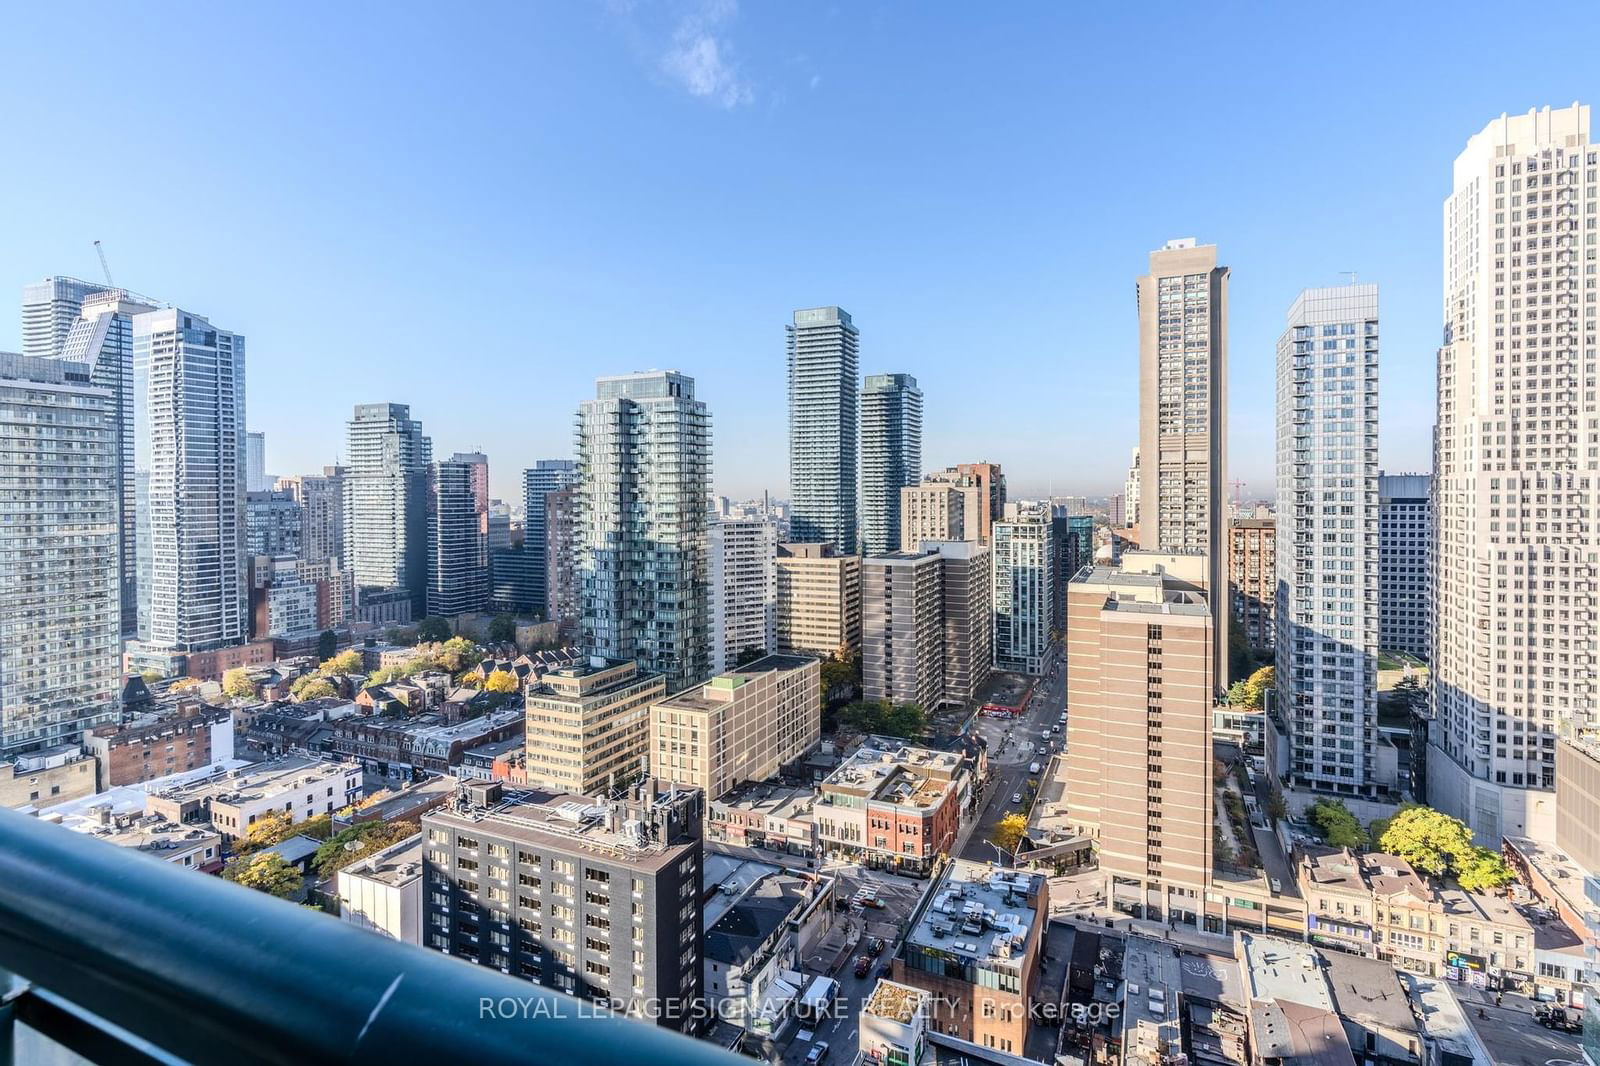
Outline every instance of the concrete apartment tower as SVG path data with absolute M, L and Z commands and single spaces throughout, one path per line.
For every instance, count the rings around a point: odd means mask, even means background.
M 548 578 L 549 566 L 547 498 L 550 494 L 572 487 L 578 479 L 576 460 L 564 459 L 542 459 L 524 471 L 524 551 L 533 554 L 532 567 L 536 584 L 531 591 L 536 609 L 542 611 L 546 620 L 556 619 Z
M 211 650 L 244 643 L 247 638 L 247 578 L 245 548 L 245 345 L 243 336 L 216 328 L 201 316 L 174 307 L 133 315 L 136 476 L 147 475 L 148 505 L 139 516 L 139 537 L 148 545 L 149 569 L 137 575 L 140 597 L 139 636 L 149 646 L 179 652 Z
M 1200 924 L 1212 869 L 1213 807 L 1211 734 L 1214 681 L 1212 617 L 1205 588 L 1209 560 L 1201 554 L 1172 555 L 1125 551 L 1121 568 L 1092 567 L 1077 574 L 1068 589 L 1067 691 L 1068 815 L 1075 832 L 1095 838 L 1108 901 L 1124 911 L 1149 920 Z
M 711 643 L 712 673 L 720 674 L 735 667 L 742 653 L 753 649 L 764 653 L 772 651 L 775 640 L 777 585 L 776 581 L 777 525 L 771 518 L 761 517 L 720 520 L 709 525 Z
M 1232 518 L 1229 524 L 1229 594 L 1232 625 L 1237 626 L 1246 645 L 1253 648 L 1271 650 L 1276 644 L 1275 618 L 1278 580 L 1276 546 L 1276 518 L 1264 518 Z
M 409 599 L 412 619 L 420 619 L 427 611 L 428 565 L 428 474 L 432 461 L 431 440 L 423 434 L 420 421 L 411 418 L 408 404 L 357 404 L 347 427 L 347 465 L 344 480 L 345 541 L 359 605 L 365 595 L 402 589 Z
M 1454 163 L 1452 192 L 1443 205 L 1444 345 L 1439 349 L 1435 470 L 1435 628 L 1427 779 L 1430 805 L 1466 820 L 1480 844 L 1498 848 L 1503 836 L 1554 841 L 1555 740 L 1564 727 L 1583 734 L 1596 729 L 1596 563 L 1600 534 L 1594 486 L 1600 478 L 1600 420 L 1592 394 L 1598 354 L 1592 237 L 1600 216 L 1596 177 L 1600 154 L 1591 132 L 1589 107 L 1576 105 L 1497 118 L 1471 138 Z
M 115 289 L 90 291 L 75 301 L 80 313 L 65 335 L 58 351 L 36 353 L 89 363 L 94 384 L 111 392 L 116 423 L 115 440 L 118 450 L 115 479 L 118 503 L 120 612 L 123 637 L 131 639 L 138 636 L 138 515 L 135 467 L 135 403 L 133 363 L 133 316 L 156 310 L 156 302 Z M 53 299 L 47 316 L 37 314 L 33 332 L 36 345 L 57 335 L 53 327 L 59 320 Z M 52 293 L 68 279 L 50 279 L 39 286 Z M 52 328 L 42 328 L 46 320 Z
M 975 486 L 961 486 L 945 482 L 926 481 L 920 485 L 906 486 L 900 490 L 900 551 L 914 551 L 925 541 L 962 541 L 968 539 L 967 528 L 972 530 L 971 540 L 976 543 L 979 520 L 980 492 Z
M 266 475 L 265 458 L 265 433 L 252 431 L 246 433 L 246 491 L 250 493 L 266 492 L 272 489 L 271 479 Z
M 962 463 L 924 476 L 924 484 L 944 484 L 976 491 L 976 508 L 964 512 L 965 535 L 960 539 L 976 540 L 980 544 L 990 544 L 993 523 L 1003 520 L 1007 496 L 1006 481 L 1001 466 L 995 462 Z
M 1205 552 L 1209 560 L 1208 589 L 1226 588 L 1226 409 L 1228 268 L 1217 265 L 1217 247 L 1188 238 L 1173 240 L 1150 254 L 1149 272 L 1137 282 L 1140 341 L 1139 546 L 1161 552 Z M 1213 680 L 1223 687 L 1227 684 L 1227 611 L 1216 612 Z
M 1057 571 L 1056 540 L 1050 515 L 1043 510 L 1020 514 L 994 525 L 992 548 L 993 610 L 993 643 L 994 667 L 999 670 L 1035 675 L 1042 673 L 1049 654 Z
M 1274 714 L 1289 740 L 1289 765 L 1270 767 L 1276 779 L 1321 793 L 1372 799 L 1395 781 L 1381 781 L 1377 763 L 1376 676 L 1379 634 L 1378 432 L 1379 295 L 1374 283 L 1303 290 L 1291 306 L 1277 348 L 1277 499 L 1280 504 L 1275 645 L 1277 698 Z M 1270 760 L 1277 746 L 1268 744 Z
M 710 671 L 709 579 L 706 502 L 710 486 L 710 418 L 704 403 L 694 398 L 694 379 L 676 371 L 651 371 L 597 379 L 596 398 L 580 405 L 577 422 L 578 479 L 574 528 L 578 538 L 578 582 L 581 598 L 580 643 L 590 654 L 637 661 L 644 669 L 665 675 L 670 692 L 705 679 Z
M 1140 524 L 1141 510 L 1141 472 L 1140 449 L 1136 446 L 1132 449 L 1130 465 L 1124 481 L 1124 525 L 1136 527 Z
M 849 314 L 836 306 L 795 311 L 793 324 L 786 327 L 788 378 L 791 501 L 790 534 L 793 541 L 830 543 L 846 554 L 858 553 L 857 461 L 859 404 L 859 339 Z
M 901 489 L 918 483 L 921 473 L 923 395 L 913 375 L 893 373 L 866 376 L 861 396 L 861 540 L 863 554 L 870 555 L 895 551 L 901 547 Z
M 1379 578 L 1380 646 L 1383 650 L 1403 651 L 1425 659 L 1431 658 L 1433 525 L 1432 478 L 1427 474 L 1386 474 L 1378 472 L 1379 511 Z
M 861 648 L 862 567 L 859 555 L 841 553 L 828 544 L 783 543 L 778 546 L 776 565 L 777 600 L 776 607 L 776 649 L 783 653 L 804 653 L 822 656 L 857 653 Z
M 93 384 L 94 368 L 87 362 L 0 353 L 0 477 L 8 486 L 37 486 L 29 491 L 0 493 L 0 646 L 0 757 L 81 740 L 84 731 L 116 719 L 121 676 L 120 549 L 118 502 L 117 402 L 111 391 Z
M 24 286 L 22 298 L 22 355 L 56 359 L 63 354 L 68 336 L 81 318 L 83 302 L 93 295 L 119 292 L 114 287 L 65 276 L 52 276 Z

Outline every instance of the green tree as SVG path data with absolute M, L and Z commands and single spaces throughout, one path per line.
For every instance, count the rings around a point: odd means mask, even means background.
M 319 634 L 317 649 L 317 657 L 319 661 L 325 661 L 335 655 L 337 651 L 337 635 L 333 629 L 326 629 Z
M 860 658 L 842 649 L 832 654 L 822 661 L 820 681 L 823 701 L 825 705 L 833 698 L 835 693 L 852 693 L 858 690 Z
M 1005 851 L 1014 853 L 1027 828 L 1027 819 L 1024 814 L 1014 812 L 1003 815 L 991 832 L 990 840 Z
M 511 643 L 515 641 L 517 628 L 515 618 L 509 614 L 498 614 L 491 621 L 488 628 L 488 639 L 495 643 Z
M 263 851 L 252 854 L 236 856 L 227 863 L 222 873 L 223 879 L 284 899 L 297 895 L 302 888 L 302 877 L 295 867 L 278 854 Z
M 1308 820 L 1328 844 L 1335 847 L 1355 848 L 1364 846 L 1367 842 L 1366 834 L 1358 820 L 1342 801 L 1319 799 L 1307 809 Z
M 736 659 L 736 666 L 741 667 L 762 658 L 767 654 L 766 650 L 757 646 L 748 646 L 740 651 Z
M 1432 876 L 1455 875 L 1464 887 L 1476 892 L 1501 887 L 1509 882 L 1512 875 L 1501 857 L 1492 851 L 1474 844 L 1471 833 L 1463 822 L 1428 807 L 1413 805 L 1401 809 L 1389 822 L 1379 841 L 1380 848 L 1404 859 L 1420 872 Z
M 1269 819 L 1275 822 L 1287 818 L 1289 813 L 1287 803 L 1280 785 L 1274 784 L 1267 799 L 1265 809 Z
M 223 675 L 222 684 L 223 692 L 230 697 L 238 699 L 253 699 L 257 694 L 256 686 L 246 668 L 241 667 L 227 670 Z
M 431 615 L 422 619 L 416 626 L 417 638 L 420 642 L 441 642 L 449 639 L 453 634 L 448 620 L 439 616 Z
M 928 724 L 928 715 L 918 704 L 906 703 L 894 707 L 883 717 L 879 731 L 890 735 L 909 739 L 919 737 L 926 731 Z
M 1415 673 L 1401 679 L 1391 691 L 1391 695 L 1410 713 L 1419 712 L 1426 706 L 1427 692 Z
M 1514 876 L 1502 856 L 1487 848 L 1477 847 L 1466 857 L 1457 861 L 1456 866 L 1458 881 L 1462 888 L 1474 892 L 1491 892 L 1503 888 L 1514 880 Z
M 299 688 L 298 694 L 291 687 L 291 695 L 298 703 L 321 698 L 333 697 L 337 695 L 337 691 L 331 681 L 322 677 L 309 677 L 308 683 Z
M 492 671 L 483 683 L 484 691 L 495 694 L 511 694 L 517 692 L 519 688 L 518 678 L 513 673 L 503 670 Z
M 320 878 L 326 878 L 359 859 L 404 840 L 418 832 L 418 823 L 411 821 L 369 821 L 350 826 L 331 836 L 312 857 L 312 866 Z
M 1249 697 L 1249 692 L 1246 680 L 1234 681 L 1227 691 L 1227 703 L 1232 706 L 1245 707 Z

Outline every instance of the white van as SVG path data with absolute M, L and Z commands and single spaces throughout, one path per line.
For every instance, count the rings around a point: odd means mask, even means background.
M 1041 769 L 1041 764 L 1036 761 L 1029 764 L 1029 774 L 1038 774 Z

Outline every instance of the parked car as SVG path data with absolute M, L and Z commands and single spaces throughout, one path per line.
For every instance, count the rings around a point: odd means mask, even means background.
M 1035 761 L 1029 764 L 1029 774 L 1038 774 L 1041 770 L 1041 762 Z
M 830 1049 L 827 1041 L 816 1041 L 808 1051 L 805 1062 L 810 1066 L 816 1066 L 827 1059 Z
M 1012 804 L 1020 804 L 1024 801 L 1021 792 L 1013 793 L 1012 800 Z
M 854 968 L 854 973 L 857 978 L 864 978 L 869 974 L 872 964 L 872 960 L 870 956 L 866 955 L 861 955 L 856 961 Z
M 868 954 L 875 957 L 881 954 L 886 946 L 884 942 L 881 938 L 873 937 L 868 941 Z
M 1557 1031 L 1571 1033 L 1578 1033 L 1582 1031 L 1581 1019 L 1560 1006 L 1550 1007 L 1540 1006 L 1534 1010 L 1534 1019 L 1542 1026 Z

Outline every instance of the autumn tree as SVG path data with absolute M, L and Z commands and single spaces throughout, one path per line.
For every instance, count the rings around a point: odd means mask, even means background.
M 337 691 L 331 681 L 322 677 L 311 677 L 304 686 L 298 686 L 299 692 L 291 691 L 291 696 L 299 702 L 337 696 Z
M 202 683 L 199 678 L 191 677 L 182 677 L 173 681 L 169 687 L 168 691 L 173 693 L 185 691 L 199 687 Z
M 518 678 L 513 673 L 503 670 L 496 670 L 491 672 L 483 684 L 484 691 L 495 694 L 511 694 L 517 692 L 519 688 Z
M 318 672 L 326 676 L 352 674 L 358 673 L 363 669 L 364 661 L 361 652 L 352 648 L 329 658 L 320 664 Z
M 222 874 L 224 879 L 285 900 L 298 894 L 302 886 L 302 877 L 296 868 L 280 855 L 272 852 L 262 851 L 251 854 L 238 855 L 227 863 Z
M 456 674 L 476 666 L 483 656 L 472 641 L 463 637 L 452 637 L 441 644 L 435 657 L 435 661 L 438 667 L 452 674 Z
M 229 697 L 239 699 L 252 699 L 258 694 L 255 684 L 246 668 L 240 667 L 226 671 L 223 676 L 222 683 L 223 692 Z
M 1003 815 L 992 831 L 990 838 L 993 843 L 1008 852 L 1015 852 L 1027 828 L 1027 817 L 1023 814 L 1014 812 Z
M 237 850 L 242 853 L 271 846 L 294 834 L 294 826 L 292 816 L 288 811 L 272 811 L 258 817 L 248 828 L 245 837 L 237 843 Z

